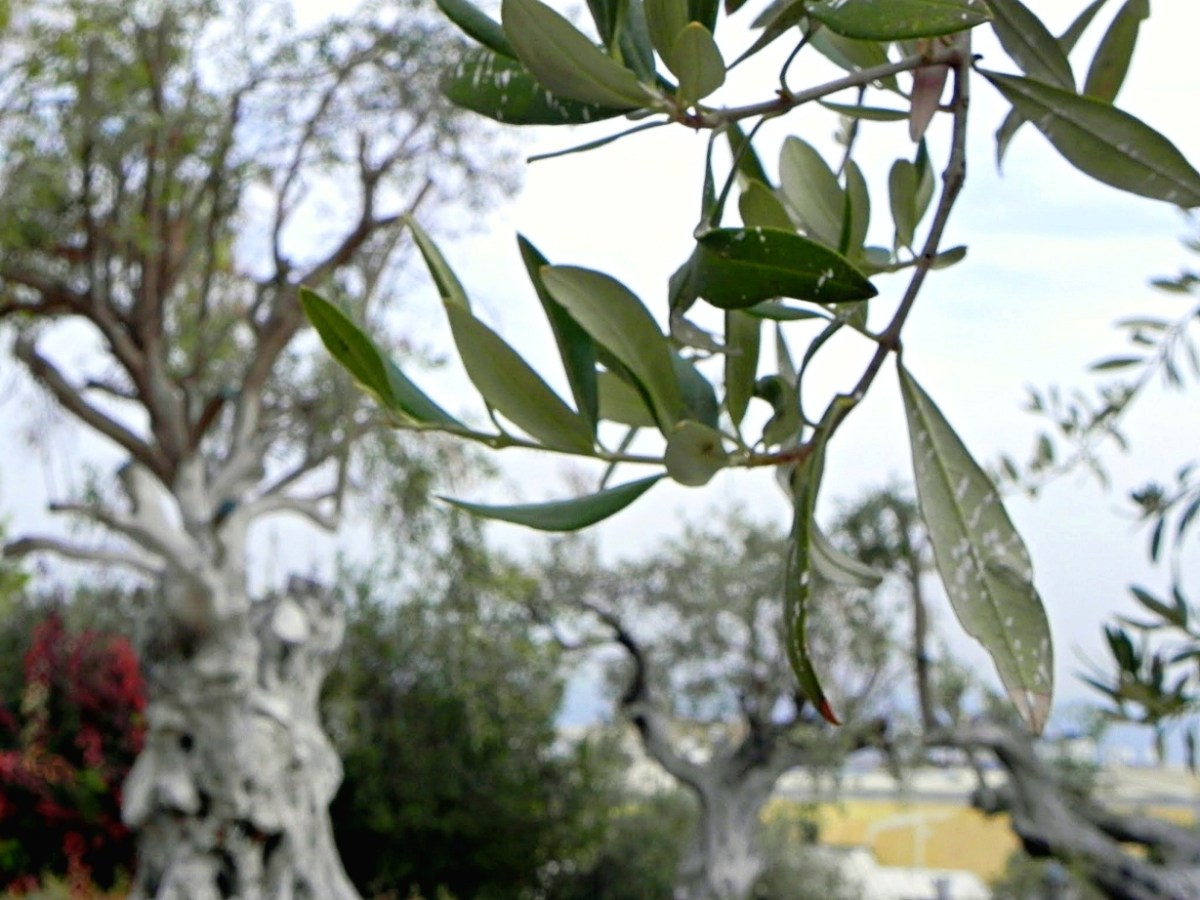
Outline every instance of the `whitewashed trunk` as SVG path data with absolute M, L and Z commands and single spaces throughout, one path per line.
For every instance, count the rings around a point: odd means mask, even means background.
M 149 693 L 147 741 L 125 784 L 123 806 L 124 821 L 138 833 L 138 863 L 131 899 L 146 900 L 359 900 L 339 861 L 327 810 L 343 776 L 340 762 L 318 719 L 318 693 L 343 635 L 342 613 L 328 593 L 311 583 L 294 579 L 284 595 L 252 605 L 202 633 L 180 624 L 178 617 L 147 623 L 143 655 Z
M 748 783 L 736 783 L 708 785 L 700 795 L 700 809 L 696 828 L 683 858 L 674 893 L 675 900 L 746 900 L 766 864 L 759 844 L 760 815 L 767 796 Z

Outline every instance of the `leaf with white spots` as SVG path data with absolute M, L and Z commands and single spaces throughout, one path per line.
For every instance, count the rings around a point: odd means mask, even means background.
M 456 105 L 504 123 L 514 125 L 542 125 L 585 124 L 625 114 L 626 110 L 557 96 L 537 81 L 519 62 L 485 48 L 478 48 L 464 53 L 458 62 L 442 79 L 441 88 L 446 97 Z
M 955 614 L 966 631 L 983 645 L 994 661 L 1004 687 L 1030 729 L 1040 735 L 1049 714 L 1053 687 L 1053 655 L 1047 615 L 1032 581 L 1032 567 L 1028 552 L 1009 518 L 990 479 L 972 457 L 935 404 L 902 365 L 898 368 L 912 448 L 917 494 L 938 568 Z

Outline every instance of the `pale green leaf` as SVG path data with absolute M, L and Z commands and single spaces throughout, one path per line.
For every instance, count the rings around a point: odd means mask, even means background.
M 677 424 L 667 439 L 664 461 L 669 476 L 679 484 L 691 487 L 699 487 L 707 484 L 716 473 L 727 465 L 728 455 L 723 446 L 721 434 L 713 428 L 695 421 L 686 420 Z
M 902 365 L 899 374 L 910 435 L 918 497 L 939 572 L 956 615 L 966 632 L 979 641 L 993 658 L 1004 687 L 1031 731 L 1041 734 L 1049 713 L 1053 686 L 1053 655 L 1048 620 L 1040 598 L 1032 582 L 1032 567 L 1027 550 L 1013 526 L 990 479 L 972 457 L 939 410 Z
M 468 377 L 489 405 L 548 448 L 580 454 L 590 454 L 594 448 L 591 425 L 566 405 L 507 343 L 471 314 L 469 309 L 457 302 L 447 301 L 445 307 L 455 343 Z
M 856 260 L 861 256 L 869 227 L 871 211 L 869 192 L 865 178 L 856 162 L 852 159 L 847 162 L 845 173 L 846 184 L 845 188 L 847 212 L 845 254 L 850 260 Z
M 911 248 L 914 241 L 917 218 L 917 174 L 915 165 L 910 160 L 900 159 L 894 162 L 889 175 L 889 196 L 891 212 L 894 221 L 897 244 Z
M 669 56 L 666 61 L 669 68 L 678 78 L 677 97 L 682 104 L 689 106 L 708 96 L 724 84 L 726 73 L 724 59 L 711 33 L 702 25 L 693 21 L 679 34 Z
M 693 362 L 673 351 L 672 361 L 683 401 L 685 417 L 713 428 L 718 428 L 720 407 L 713 385 L 699 371 Z
M 788 231 L 794 230 L 794 226 L 786 209 L 774 191 L 761 181 L 751 180 L 739 196 L 739 211 L 743 222 L 747 228 L 773 228 Z
M 1159 133 L 1132 116 L 1103 102 L 1052 87 L 1033 80 L 980 70 L 1015 108 L 1039 129 L 1065 159 L 1081 171 L 1106 184 L 1131 193 L 1165 201 L 1189 209 L 1200 205 L 1200 175 L 1172 143 Z
M 813 572 L 829 583 L 845 587 L 873 590 L 881 584 L 883 579 L 879 572 L 854 557 L 843 552 L 833 545 L 814 521 L 810 527 L 810 562 Z
M 809 15 L 841 36 L 862 40 L 888 41 L 944 35 L 963 31 L 988 21 L 987 8 L 978 0 L 826 0 L 808 6 Z
M 757 374 L 761 341 L 761 320 L 742 311 L 730 310 L 725 312 L 725 341 L 726 345 L 724 362 L 725 407 L 735 427 L 740 426 L 747 410 L 749 401 L 753 394 Z
M 666 339 L 651 315 L 638 298 L 622 284 L 605 274 L 582 268 L 555 266 L 542 269 L 543 282 L 553 298 L 601 345 L 614 355 L 637 379 L 652 401 L 660 429 L 666 434 L 683 413 L 683 402 Z
M 906 121 L 910 115 L 909 110 L 904 110 L 867 106 L 859 104 L 850 104 L 836 103 L 822 100 L 817 102 L 825 108 L 840 115 L 855 119 L 885 122 Z
M 440 499 L 477 516 L 523 525 L 537 530 L 559 532 L 579 530 L 602 521 L 627 507 L 663 478 L 663 475 L 655 475 L 579 498 L 535 504 L 501 505 L 488 505 L 468 502 L 442 496 Z
M 542 85 L 558 96 L 620 109 L 641 108 L 650 101 L 650 96 L 633 73 L 598 48 L 561 15 L 539 0 L 502 0 L 502 19 L 505 35 L 522 63 Z
M 406 216 L 404 221 L 412 234 L 424 261 L 443 301 L 456 303 L 466 308 L 470 308 L 470 302 L 461 283 L 432 239 L 412 216 Z
M 1025 73 L 1031 77 L 1073 91 L 1076 83 L 1066 55 L 1059 43 L 1035 14 L 1018 0 L 986 0 L 992 12 L 992 27 L 1004 48 Z
M 599 401 L 599 415 L 601 419 L 639 428 L 645 427 L 652 428 L 657 427 L 657 423 L 652 412 L 637 389 L 612 371 L 605 370 L 598 373 L 597 382 Z
M 645 0 L 644 8 L 649 34 L 652 44 L 664 61 L 668 60 L 677 38 L 690 21 L 687 0 Z
M 841 232 L 844 200 L 842 190 L 831 168 L 814 148 L 797 137 L 788 137 L 784 143 L 780 158 L 780 179 L 782 193 L 808 236 L 830 247 L 838 247 Z

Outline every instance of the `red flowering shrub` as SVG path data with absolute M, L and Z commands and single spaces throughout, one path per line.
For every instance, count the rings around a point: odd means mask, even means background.
M 36 887 L 39 878 L 50 874 L 64 879 L 81 893 L 93 884 L 108 887 L 133 864 L 132 838 L 120 821 L 120 787 L 143 741 L 144 688 L 133 649 L 126 639 L 88 630 L 72 635 L 66 631 L 61 616 L 54 612 L 35 628 L 23 661 L 23 684 L 18 698 L 3 697 L 0 706 L 0 889 L 23 891 Z

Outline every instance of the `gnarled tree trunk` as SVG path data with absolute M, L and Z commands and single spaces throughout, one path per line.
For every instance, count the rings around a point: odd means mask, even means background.
M 285 593 L 256 604 L 205 633 L 173 623 L 156 623 L 144 653 L 149 691 L 147 745 L 125 782 L 124 818 L 139 834 L 139 861 L 132 897 L 165 900 L 299 900 L 353 900 L 358 896 L 343 870 L 333 839 L 327 808 L 341 781 L 341 763 L 319 723 L 317 704 L 320 687 L 342 638 L 342 617 L 329 594 L 313 583 L 292 579 Z

